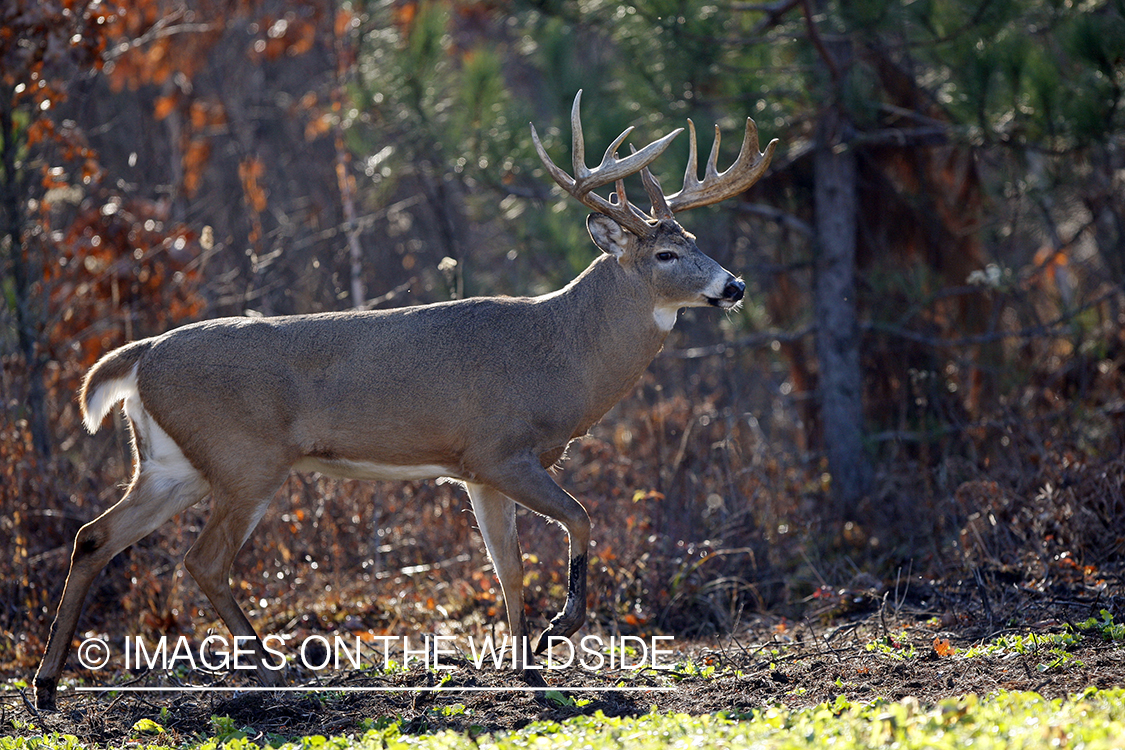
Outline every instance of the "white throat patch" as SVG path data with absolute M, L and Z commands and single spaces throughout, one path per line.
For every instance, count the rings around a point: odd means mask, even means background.
M 653 315 L 654 321 L 660 330 L 665 331 L 671 331 L 677 320 L 679 306 L 657 306 L 654 310 Z

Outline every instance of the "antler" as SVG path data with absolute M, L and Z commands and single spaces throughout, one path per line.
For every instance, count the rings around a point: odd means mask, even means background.
M 693 122 L 689 119 L 690 154 L 682 190 L 666 198 L 667 205 L 671 212 L 686 210 L 720 201 L 744 191 L 757 181 L 767 169 L 778 142 L 775 138 L 767 146 L 765 152 L 759 153 L 759 142 L 756 124 L 751 118 L 747 118 L 745 134 L 738 158 L 729 169 L 719 174 L 717 168 L 717 159 L 720 141 L 720 131 L 716 124 L 714 143 L 707 163 L 705 177 L 701 182 L 698 178 L 697 151 L 697 140 Z
M 578 90 L 571 112 L 573 177 L 554 164 L 546 153 L 533 124 L 531 128 L 534 145 L 549 174 L 564 190 L 590 208 L 610 217 L 640 237 L 651 236 L 661 221 L 673 220 L 673 213 L 717 202 L 741 193 L 757 181 L 767 169 L 779 141 L 774 138 L 760 154 L 756 124 L 748 117 L 743 143 L 735 163 L 726 171 L 718 173 L 717 160 L 720 142 L 720 128 L 715 127 L 715 138 L 702 182 L 698 177 L 697 139 L 693 122 L 689 119 L 690 154 L 682 190 L 670 196 L 665 196 L 657 180 L 648 167 L 683 129 L 680 128 L 622 159 L 617 158 L 616 151 L 633 130 L 630 126 L 611 143 L 598 167 L 591 169 L 585 165 L 584 142 L 579 111 L 582 91 Z M 645 213 L 628 202 L 622 182 L 623 178 L 639 172 L 652 205 L 651 213 Z M 616 183 L 614 193 L 608 201 L 591 191 L 609 183 Z
M 571 116 L 573 177 L 554 164 L 546 153 L 533 124 L 531 128 L 534 145 L 548 173 L 564 190 L 588 207 L 609 217 L 639 236 L 648 236 L 656 230 L 651 218 L 628 202 L 621 181 L 624 177 L 640 172 L 648 172 L 647 166 L 660 156 L 683 129 L 680 128 L 622 159 L 617 158 L 616 151 L 632 131 L 633 127 L 628 128 L 614 140 L 606 150 L 601 163 L 592 170 L 585 165 L 584 142 L 579 113 L 582 90 L 578 90 L 574 100 Z M 592 192 L 595 188 L 617 182 L 615 193 L 617 199 L 614 203 Z

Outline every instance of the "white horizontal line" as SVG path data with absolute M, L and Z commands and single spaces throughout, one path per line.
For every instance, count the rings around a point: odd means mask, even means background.
M 323 686 L 286 687 L 217 687 L 197 686 L 165 687 L 141 686 L 101 687 L 79 686 L 72 689 L 76 692 L 334 692 L 527 692 L 531 691 L 622 692 L 665 691 L 675 690 L 675 686 L 631 687 L 577 686 L 520 687 L 454 686 L 399 687 Z

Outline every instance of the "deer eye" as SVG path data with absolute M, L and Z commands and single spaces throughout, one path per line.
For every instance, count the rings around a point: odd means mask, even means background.
M 669 251 L 663 251 L 656 254 L 655 256 L 658 261 L 665 262 L 670 262 L 675 260 L 679 257 L 676 253 Z

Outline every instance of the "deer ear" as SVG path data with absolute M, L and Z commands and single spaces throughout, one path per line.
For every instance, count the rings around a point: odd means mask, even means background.
M 630 247 L 637 237 L 609 217 L 595 212 L 587 217 L 587 228 L 594 243 L 603 251 L 619 259 Z

